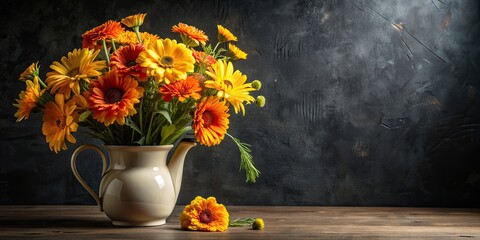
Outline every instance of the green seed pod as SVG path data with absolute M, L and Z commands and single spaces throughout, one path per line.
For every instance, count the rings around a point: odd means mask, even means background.
M 258 80 L 254 80 L 252 83 L 252 87 L 256 89 L 256 90 L 260 90 L 262 86 L 262 83 Z
M 264 96 L 258 96 L 256 99 L 255 104 L 259 107 L 263 107 L 265 106 L 266 100 Z

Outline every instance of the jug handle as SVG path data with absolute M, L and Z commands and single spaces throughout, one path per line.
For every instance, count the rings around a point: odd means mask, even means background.
M 95 200 L 100 209 L 100 211 L 103 211 L 103 207 L 99 197 L 97 193 L 86 183 L 80 175 L 77 169 L 76 165 L 76 161 L 78 156 L 83 150 L 87 150 L 89 149 L 94 150 L 99 154 L 101 158 L 103 163 L 102 172 L 102 176 L 105 174 L 107 166 L 107 161 L 105 156 L 101 149 L 94 145 L 88 144 L 78 147 L 73 153 L 71 159 L 71 168 L 73 173 L 76 178 L 80 183 L 88 192 Z

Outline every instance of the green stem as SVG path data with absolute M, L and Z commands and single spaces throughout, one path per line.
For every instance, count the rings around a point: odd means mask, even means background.
M 144 133 L 143 128 L 143 105 L 144 97 L 142 97 L 140 103 L 140 110 L 139 114 L 140 122 L 140 130 L 142 134 Z
M 47 86 L 40 78 L 39 76 L 38 78 L 39 84 L 44 88 L 45 88 L 46 90 Z
M 114 39 L 111 39 L 112 43 L 112 47 L 113 51 L 116 51 L 116 47 Z
M 152 113 L 151 116 L 148 129 L 147 131 L 146 142 L 147 145 L 154 145 L 151 142 L 151 129 L 154 118 L 155 113 Z
M 102 40 L 104 50 L 107 63 L 108 67 L 110 64 L 110 60 L 108 50 L 106 45 L 106 41 L 104 40 Z
M 215 54 L 217 48 L 220 44 L 220 42 L 217 42 L 216 46 L 214 47 L 213 52 L 214 56 L 216 56 L 216 52 Z
M 137 37 L 140 44 L 142 44 L 142 41 L 140 36 L 139 27 L 134 27 L 133 29 L 135 32 Z

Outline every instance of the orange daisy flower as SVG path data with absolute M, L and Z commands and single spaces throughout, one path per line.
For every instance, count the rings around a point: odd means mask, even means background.
M 211 55 L 207 55 L 205 52 L 201 51 L 197 51 L 193 49 L 190 50 L 192 50 L 192 54 L 195 59 L 196 62 L 200 64 L 205 64 L 208 66 L 209 66 L 216 63 L 218 61 Z
M 190 204 L 186 206 L 180 216 L 181 226 L 182 229 L 190 230 L 194 230 L 216 232 L 220 232 L 224 231 L 228 229 L 229 221 L 229 214 L 226 208 L 223 204 L 218 204 L 215 197 L 211 197 L 204 199 L 203 197 L 197 196 Z
M 49 102 L 45 104 L 45 108 L 43 110 L 43 119 L 42 132 L 46 137 L 46 141 L 49 145 L 50 150 L 58 153 L 61 149 L 66 150 L 67 148 L 65 143 L 65 139 L 72 143 L 76 143 L 76 139 L 73 137 L 72 133 L 77 131 L 78 125 L 76 121 L 78 120 L 78 116 L 75 111 L 76 109 L 75 101 L 71 100 L 65 103 L 63 94 L 56 94 L 54 102 Z
M 98 45 L 98 41 L 102 40 L 106 40 L 108 38 L 113 39 L 117 38 L 120 33 L 124 31 L 124 29 L 119 22 L 111 20 L 110 20 L 105 23 L 90 30 L 84 33 L 82 36 L 83 37 L 82 48 L 100 48 L 101 46 L 102 45 Z
M 193 47 L 200 45 L 198 44 L 205 45 L 208 40 L 208 36 L 201 30 L 197 29 L 198 28 L 182 23 L 177 24 L 179 25 L 174 25 L 172 28 L 172 32 L 177 33 L 179 33 L 185 45 Z
M 228 108 L 224 102 L 219 101 L 220 99 L 216 97 L 210 96 L 210 97 L 202 99 L 202 101 L 196 105 L 196 109 L 194 113 L 193 126 L 194 131 L 197 141 L 203 145 L 207 146 L 211 146 L 218 145 L 223 139 L 227 131 L 229 123 L 229 118 Z
M 196 100 L 200 99 L 201 95 L 199 93 L 202 89 L 199 84 L 196 78 L 192 76 L 188 76 L 186 80 L 176 81 L 175 83 L 163 85 L 159 90 L 163 97 L 164 101 L 169 102 L 173 97 L 177 97 L 180 102 L 184 102 L 187 98 L 192 98 Z
M 18 109 L 14 116 L 17 118 L 17 122 L 21 121 L 24 119 L 28 119 L 31 112 L 37 106 L 37 102 L 38 102 L 46 89 L 40 90 L 40 86 L 38 81 L 38 77 L 34 77 L 34 81 L 33 82 L 29 80 L 25 80 L 26 86 L 26 90 L 21 92 L 19 95 L 20 99 L 16 99 L 17 103 L 13 104 Z
M 126 26 L 130 28 L 138 27 L 142 25 L 143 24 L 146 13 L 142 14 L 139 13 L 139 14 L 132 15 L 122 19 L 121 22 L 122 23 Z
M 218 31 L 218 38 L 219 42 L 226 42 L 233 41 L 237 41 L 237 37 L 234 35 L 226 28 L 221 25 L 217 25 Z
M 135 33 L 136 32 L 126 30 L 126 31 L 121 32 L 115 39 L 115 43 L 118 44 L 123 45 L 136 44 L 138 43 L 138 39 Z
M 139 98 L 143 96 L 144 89 L 138 85 L 138 82 L 129 76 L 119 77 L 116 69 L 112 70 L 99 77 L 97 81 L 93 81 L 91 82 L 89 91 L 85 94 L 91 111 L 93 112 L 93 118 L 108 126 L 116 121 L 118 124 L 123 125 L 125 121 L 125 117 L 136 113 L 134 106 L 134 104 L 139 102 Z
M 112 55 L 110 62 L 110 66 L 117 69 L 119 76 L 128 76 L 126 75 L 132 76 L 136 78 L 140 81 L 146 81 L 147 77 L 146 73 L 144 72 L 144 68 L 139 65 L 136 61 L 138 55 L 146 48 L 140 44 L 135 45 L 131 44 L 130 45 L 124 46 L 116 50 Z
M 32 63 L 24 72 L 20 74 L 19 80 L 21 81 L 32 80 L 37 76 L 39 75 L 39 69 L 38 62 L 34 63 Z

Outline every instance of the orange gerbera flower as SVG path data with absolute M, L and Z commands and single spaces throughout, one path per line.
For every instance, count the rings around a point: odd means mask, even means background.
M 201 95 L 199 93 L 202 89 L 199 84 L 196 78 L 192 76 L 188 76 L 186 80 L 177 81 L 171 84 L 166 84 L 161 87 L 159 91 L 163 94 L 162 96 L 165 101 L 168 102 L 174 97 L 178 98 L 180 102 L 184 102 L 187 98 L 192 98 L 196 100 L 200 99 Z
M 198 46 L 199 44 L 204 45 L 205 45 L 208 40 L 208 36 L 201 30 L 197 29 L 198 28 L 182 23 L 177 24 L 179 25 L 174 25 L 172 28 L 172 32 L 177 33 L 179 33 L 185 45 L 192 47 Z
M 19 80 L 21 81 L 32 80 L 37 76 L 39 75 L 39 70 L 38 61 L 37 63 L 33 63 L 28 67 L 27 68 L 24 72 L 20 74 Z M 38 82 L 38 79 L 37 80 Z
M 45 108 L 43 110 L 43 119 L 42 132 L 46 137 L 46 141 L 49 145 L 50 150 L 58 153 L 61 149 L 66 150 L 67 148 L 65 142 L 65 138 L 71 143 L 76 143 L 76 139 L 73 137 L 72 133 L 77 131 L 78 125 L 76 121 L 78 120 L 78 115 L 75 113 L 76 107 L 74 100 L 71 100 L 66 103 L 64 101 L 64 96 L 61 94 L 57 94 L 55 97 L 55 102 L 49 102 L 45 104 Z
M 120 33 L 115 40 L 115 43 L 118 44 L 123 45 L 136 44 L 138 43 L 138 39 L 135 33 L 135 32 L 127 30 Z
M 122 23 L 126 26 L 132 28 L 141 26 L 143 24 L 146 13 L 142 14 L 139 13 L 139 14 L 132 15 L 122 19 L 121 22 Z
M 237 37 L 234 35 L 226 28 L 221 25 L 217 25 L 218 31 L 218 38 L 219 42 L 226 42 L 233 41 L 237 41 Z
M 38 77 L 35 76 L 33 82 L 29 80 L 25 80 L 26 86 L 26 90 L 21 92 L 19 95 L 20 99 L 16 99 L 17 103 L 13 104 L 14 106 L 18 108 L 17 112 L 15 113 L 15 117 L 17 117 L 17 122 L 21 121 L 24 119 L 28 119 L 31 112 L 37 106 L 37 102 L 39 101 L 45 90 L 40 90 L 40 86 L 38 81 Z
M 193 49 L 190 50 L 192 50 L 192 54 L 195 59 L 196 62 L 200 64 L 205 64 L 208 66 L 216 63 L 217 61 L 213 56 L 208 54 L 208 56 L 205 52 L 201 51 L 197 51 Z
M 82 46 L 84 48 L 89 48 L 93 49 L 93 48 L 97 49 L 101 47 L 101 45 L 98 45 L 98 41 L 102 40 L 106 40 L 107 38 L 112 39 L 113 37 L 113 39 L 117 38 L 120 33 L 124 31 L 124 29 L 119 22 L 111 20 L 109 20 L 109 21 L 86 32 L 82 35 L 83 39 Z
M 203 197 L 197 196 L 190 204 L 185 207 L 180 217 L 181 224 L 181 228 L 187 230 L 194 230 L 216 232 L 214 231 L 220 232 L 224 231 L 228 229 L 229 221 L 229 214 L 227 210 L 223 204 L 218 204 L 215 197 L 211 197 L 204 199 Z
M 97 81 L 93 81 L 91 82 L 89 91 L 85 93 L 91 111 L 93 112 L 93 118 L 108 126 L 116 121 L 118 124 L 123 125 L 125 121 L 125 117 L 137 113 L 134 107 L 134 103 L 138 103 L 143 94 L 144 90 L 142 87 L 138 86 L 138 82 L 129 76 L 119 77 L 116 69 L 112 70 L 99 77 Z
M 139 65 L 136 61 L 138 55 L 146 48 L 140 44 L 135 45 L 131 44 L 130 45 L 124 46 L 116 50 L 112 55 L 110 65 L 112 68 L 116 68 L 120 77 L 129 75 L 135 77 L 140 81 L 146 81 L 147 77 L 146 73 L 144 72 L 144 68 Z
M 219 101 L 220 99 L 216 97 L 210 96 L 210 97 L 202 99 L 202 101 L 196 105 L 196 109 L 194 113 L 193 126 L 194 131 L 197 141 L 203 145 L 207 146 L 211 146 L 218 145 L 223 139 L 227 131 L 229 123 L 229 118 L 228 108 L 224 102 Z

